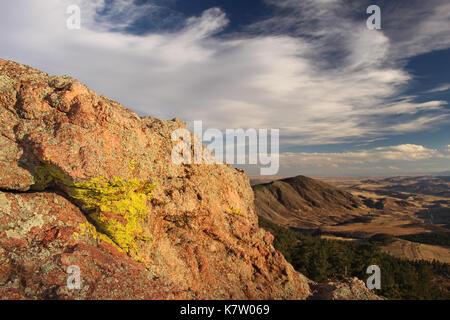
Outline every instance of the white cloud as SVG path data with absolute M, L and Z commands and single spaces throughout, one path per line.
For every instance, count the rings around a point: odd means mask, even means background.
M 450 156 L 437 150 L 414 144 L 404 144 L 402 145 L 381 147 L 350 152 L 326 153 L 285 153 L 280 155 L 280 163 L 286 172 L 295 172 L 298 168 L 306 170 L 315 174 L 328 174 L 336 171 L 332 169 L 338 168 L 344 173 L 355 172 L 359 171 L 366 174 L 370 174 L 378 171 L 387 172 L 395 172 L 412 173 L 432 171 L 431 165 L 448 165 Z M 288 171 L 293 168 L 294 171 Z
M 441 158 L 446 157 L 437 150 L 427 148 L 423 146 L 411 144 L 405 144 L 396 146 L 380 147 L 372 149 L 352 152 L 332 153 L 285 153 L 281 155 L 282 159 L 287 163 L 289 162 L 291 165 L 298 164 L 307 164 L 311 165 L 322 164 L 346 164 L 350 165 L 359 164 L 367 164 L 379 162 L 384 160 L 395 161 L 417 161 L 435 158 Z
M 450 90 L 450 84 L 444 84 L 440 86 L 435 88 L 428 91 L 426 92 L 430 93 L 443 92 Z
M 403 145 L 375 148 L 372 153 L 377 159 L 392 160 L 415 161 L 429 159 L 433 157 L 442 157 L 437 150 L 431 149 L 425 147 L 420 145 L 408 144 L 403 144 Z
M 124 0 L 114 2 L 114 6 L 101 18 L 95 13 L 103 7 L 103 1 L 78 1 L 82 9 L 82 31 L 70 31 L 66 29 L 66 5 L 75 1 L 47 1 L 17 0 L 3 5 L 0 15 L 1 57 L 16 60 L 55 74 L 68 74 L 77 78 L 98 92 L 119 101 L 132 110 L 166 119 L 176 116 L 185 120 L 203 120 L 207 127 L 228 128 L 268 127 L 281 129 L 285 144 L 321 144 L 364 138 L 373 138 L 383 134 L 411 132 L 434 127 L 449 120 L 443 108 L 445 101 L 433 101 L 415 103 L 411 97 L 400 97 L 394 102 L 390 101 L 399 95 L 413 77 L 395 63 L 387 63 L 392 55 L 393 44 L 387 34 L 367 30 L 364 23 L 358 24 L 348 18 L 337 19 L 335 9 L 339 9 L 340 1 L 303 1 L 304 16 L 310 15 L 305 21 L 320 20 L 319 26 L 302 26 L 313 38 L 284 35 L 240 35 L 236 37 L 221 38 L 213 36 L 227 25 L 228 19 L 222 10 L 214 8 L 184 21 L 184 27 L 175 32 L 161 32 L 138 36 L 109 30 L 123 30 L 129 23 L 158 8 L 151 4 L 139 8 Z M 328 50 L 334 44 L 347 54 L 339 59 L 339 65 L 330 68 Z M 426 35 L 419 42 L 435 33 L 442 37 L 443 33 L 433 22 L 425 23 Z M 258 25 L 276 28 L 277 19 Z M 282 1 L 278 5 L 292 5 L 300 2 Z M 398 120 L 390 115 L 402 115 Z M 286 22 L 297 17 L 286 17 Z
M 422 1 L 411 2 L 411 4 L 404 6 L 402 12 L 392 10 L 387 12 L 387 18 L 392 21 L 391 30 L 394 47 L 393 45 L 391 56 L 395 58 L 406 58 L 433 51 L 445 49 L 450 47 L 450 36 L 448 30 L 450 30 L 450 4 L 447 0 L 429 1 L 432 6 L 428 6 Z M 396 21 L 397 20 L 402 23 L 401 27 Z

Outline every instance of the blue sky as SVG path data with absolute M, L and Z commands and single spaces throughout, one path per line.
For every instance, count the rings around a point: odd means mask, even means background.
M 142 115 L 152 115 L 163 119 L 180 118 L 185 121 L 203 120 L 205 128 L 280 128 L 281 175 L 397 175 L 430 173 L 450 170 L 450 62 L 450 3 L 446 0 L 348 1 L 342 0 L 144 0 L 136 1 L 114 0 L 48 0 L 44 1 L 18 0 L 2 3 L 0 14 L 0 57 L 24 63 L 53 74 L 67 74 L 76 78 L 101 94 L 108 96 Z M 67 5 L 76 4 L 81 8 L 82 25 L 80 30 L 66 29 Z M 382 30 L 367 30 L 367 7 L 373 3 L 381 8 Z M 258 168 L 246 168 L 250 174 L 256 173 Z

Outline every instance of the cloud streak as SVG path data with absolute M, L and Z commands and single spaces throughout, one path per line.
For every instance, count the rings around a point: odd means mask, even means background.
M 291 0 L 269 1 L 278 8 L 274 17 L 249 26 L 248 32 L 223 36 L 216 35 L 228 25 L 228 17 L 221 9 L 212 8 L 197 16 L 184 19 L 175 13 L 169 17 L 180 26 L 175 30 L 136 35 L 127 33 L 129 26 L 146 15 L 156 19 L 163 8 L 155 2 L 139 6 L 120 0 L 105 8 L 103 0 L 87 1 L 47 1 L 17 0 L 3 5 L 0 15 L 1 56 L 22 62 L 55 74 L 69 73 L 100 93 L 111 97 L 137 112 L 166 119 L 176 117 L 186 120 L 203 120 L 206 127 L 225 128 L 280 128 L 283 146 L 325 144 L 374 139 L 383 135 L 416 132 L 448 123 L 447 101 L 435 100 L 416 102 L 415 97 L 401 95 L 414 77 L 403 68 L 403 58 L 424 52 L 423 43 L 427 42 L 429 50 L 450 47 L 450 36 L 446 28 L 449 11 L 445 2 L 433 1 L 412 33 L 402 28 L 394 32 L 389 27 L 389 12 L 386 13 L 385 31 L 371 31 L 366 28 L 364 19 L 356 19 L 349 13 L 357 9 L 346 1 L 295 1 Z M 82 30 L 70 31 L 65 28 L 67 17 L 66 6 L 77 2 L 82 8 Z M 406 20 L 418 13 L 410 7 L 401 9 Z
M 428 91 L 426 92 L 431 93 L 442 92 L 449 91 L 450 89 L 450 84 L 444 84 L 440 86 L 435 88 Z
M 427 173 L 448 170 L 441 166 L 444 163 L 450 159 L 450 155 L 447 150 L 440 151 L 419 145 L 409 144 L 381 147 L 350 152 L 322 153 L 285 153 L 281 155 L 280 162 L 286 171 L 290 168 L 301 168 L 310 172 L 318 172 L 314 174 L 328 175 L 337 169 L 346 174 L 352 172 L 372 172 L 376 171 L 387 172 L 404 172 Z

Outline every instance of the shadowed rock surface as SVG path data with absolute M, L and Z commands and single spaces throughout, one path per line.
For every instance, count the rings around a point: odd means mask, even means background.
M 171 160 L 171 152 L 176 143 L 171 141 L 171 132 L 185 125 L 178 120 L 163 121 L 150 117 L 141 117 L 117 103 L 97 94 L 71 77 L 56 77 L 14 62 L 0 60 L 0 227 L 0 298 L 5 299 L 305 299 L 311 296 L 313 282 L 296 272 L 272 246 L 273 236 L 259 227 L 254 209 L 254 197 L 246 174 L 227 165 L 174 165 Z M 81 290 L 67 289 L 67 267 L 77 265 L 81 271 Z
M 352 278 L 350 279 L 346 279 L 342 281 L 327 281 L 318 285 L 313 285 L 313 295 L 308 299 L 315 300 L 385 300 L 381 297 L 374 296 L 373 292 L 366 287 L 363 281 L 362 281 L 357 278 Z

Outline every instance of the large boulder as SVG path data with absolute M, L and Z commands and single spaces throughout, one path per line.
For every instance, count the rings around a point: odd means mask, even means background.
M 149 117 L 141 117 L 117 103 L 97 94 L 73 78 L 52 76 L 21 64 L 0 59 L 0 298 L 5 299 L 305 299 L 312 296 L 316 284 L 297 272 L 272 245 L 273 236 L 259 227 L 254 208 L 254 196 L 246 174 L 227 165 L 177 165 L 172 162 L 172 151 L 175 145 L 171 138 L 172 131 L 186 127 L 180 120 L 164 121 Z M 74 268 L 79 271 L 81 286 L 75 290 L 67 285 L 74 275 Z M 371 296 L 354 292 L 354 298 L 371 298 Z M 205 157 L 213 156 L 205 150 Z
M 185 126 L 180 120 L 163 121 L 150 117 L 141 117 L 117 103 L 97 94 L 73 78 L 52 76 L 15 62 L 0 60 L 0 190 L 0 218 L 2 222 L 0 229 L 0 291 L 3 298 L 153 298 L 218 299 L 303 299 L 310 295 L 310 281 L 295 271 L 273 247 L 271 234 L 259 228 L 253 206 L 253 194 L 246 174 L 227 165 L 175 165 L 170 157 L 175 143 L 171 139 L 172 132 Z M 83 285 L 81 290 L 67 290 L 67 266 L 79 266 Z

